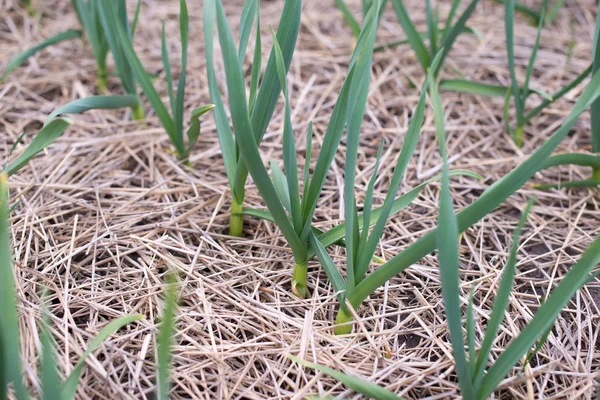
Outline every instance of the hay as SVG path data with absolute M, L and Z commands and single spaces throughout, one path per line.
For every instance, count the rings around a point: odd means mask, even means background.
M 330 330 L 336 308 L 334 293 L 318 263 L 309 264 L 310 299 L 300 300 L 290 295 L 291 255 L 273 224 L 247 219 L 244 239 L 227 238 L 228 189 L 213 121 L 207 118 L 189 168 L 177 163 L 158 120 L 151 115 L 145 123 L 130 122 L 128 112 L 93 112 L 75 118 L 77 123 L 54 146 L 11 179 L 11 200 L 17 204 L 11 218 L 26 382 L 35 390 L 40 387 L 35 367 L 39 352 L 40 285 L 50 288 L 52 317 L 62 373 L 68 374 L 90 338 L 109 320 L 125 313 L 143 313 L 147 319 L 118 331 L 87 360 L 77 399 L 151 398 L 154 385 L 154 335 L 165 274 L 170 267 L 181 274 L 180 307 L 173 362 L 173 398 L 239 399 L 302 398 L 310 394 L 356 396 L 332 379 L 294 364 L 284 356 L 289 353 L 355 374 L 381 384 L 408 398 L 454 398 L 458 392 L 444 316 L 436 259 L 430 255 L 372 295 L 358 311 L 361 319 L 352 338 L 335 337 Z M 523 237 L 515 291 L 492 355 L 497 356 L 528 321 L 546 295 L 600 231 L 600 210 L 593 189 L 539 191 L 526 186 L 464 235 L 462 250 L 463 302 L 472 286 L 476 288 L 476 322 L 484 328 L 519 212 L 528 196 L 539 197 Z M 516 148 L 502 126 L 502 101 L 444 92 L 453 167 L 472 169 L 485 177 L 484 183 L 457 177 L 453 182 L 455 204 L 462 208 L 539 146 L 567 113 L 581 89 L 577 89 L 531 121 L 523 149 Z M 497 398 L 592 398 L 598 364 L 600 285 L 595 281 L 579 292 L 560 317 L 548 340 L 523 375 L 515 371 L 495 394 Z M 2 161 L 23 130 L 28 144 L 47 114 L 58 105 L 94 93 L 95 65 L 90 49 L 78 40 L 41 52 L 0 87 L 0 150 Z M 352 39 L 332 1 L 305 0 L 298 48 L 289 75 L 294 125 L 298 133 L 305 130 L 310 120 L 314 121 L 318 148 L 348 63 Z M 381 137 L 389 143 L 374 199 L 381 202 L 418 93 L 406 78 L 422 81 L 424 77 L 411 49 L 402 47 L 375 55 L 373 81 L 361 141 L 357 197 L 367 184 Z M 549 92 L 563 85 L 588 66 L 596 6 L 593 1 L 571 0 L 543 37 L 532 85 Z M 482 1 L 469 24 L 483 32 L 483 39 L 462 35 L 449 58 L 445 75 L 453 76 L 453 67 L 471 79 L 507 84 L 501 5 Z M 44 18 L 30 17 L 12 0 L 0 0 L 0 69 L 15 52 L 77 23 L 67 0 L 43 1 Z M 387 259 L 436 226 L 438 185 L 431 185 L 390 224 L 379 248 Z M 178 2 L 146 1 L 135 44 L 150 72 L 160 73 L 160 19 L 167 19 L 167 35 L 176 47 Z M 201 30 L 201 2 L 190 2 L 191 37 L 186 109 L 208 102 Z M 421 140 L 401 189 L 403 193 L 441 169 L 433 132 L 432 113 L 428 110 Z M 328 227 L 340 220 L 344 147 L 343 142 L 326 184 L 315 220 Z M 265 159 L 280 159 L 282 111 L 280 106 L 261 146 Z M 520 76 L 524 72 L 535 28 L 519 17 L 516 45 Z M 561 151 L 589 149 L 589 115 L 585 115 L 561 146 Z M 564 166 L 536 175 L 535 183 L 586 178 L 589 170 Z M 382 21 L 379 43 L 404 36 L 391 8 Z M 264 49 L 269 49 L 268 26 L 276 24 L 281 2 L 263 1 Z M 422 1 L 407 1 L 421 24 L 425 24 Z M 247 205 L 262 207 L 257 191 L 248 184 Z M 225 2 L 236 27 L 241 0 Z M 337 248 L 333 259 L 342 264 L 344 254 Z M 575 41 L 571 58 L 565 51 Z M 111 88 L 118 91 L 118 80 L 113 79 Z

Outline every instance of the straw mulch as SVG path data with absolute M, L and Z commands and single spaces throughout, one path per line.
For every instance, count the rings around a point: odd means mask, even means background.
M 109 320 L 127 313 L 143 313 L 146 318 L 119 331 L 88 359 L 77 398 L 112 399 L 152 398 L 155 378 L 154 352 L 165 274 L 172 268 L 181 276 L 178 329 L 173 350 L 173 398 L 237 399 L 300 398 L 312 395 L 360 398 L 328 377 L 292 363 L 285 354 L 294 354 L 376 382 L 407 398 L 456 398 L 458 390 L 444 315 L 436 256 L 428 256 L 373 294 L 358 311 L 361 318 L 353 336 L 341 338 L 331 334 L 336 305 L 334 293 L 318 263 L 311 263 L 309 279 L 311 298 L 301 301 L 290 294 L 291 254 L 276 226 L 248 218 L 243 239 L 227 237 L 229 193 L 212 117 L 205 118 L 202 136 L 193 154 L 191 168 L 176 162 L 165 133 L 152 113 L 145 123 L 130 122 L 128 111 L 92 112 L 75 117 L 75 125 L 43 154 L 11 179 L 11 200 L 17 205 L 11 216 L 25 379 L 34 392 L 40 388 L 36 368 L 39 358 L 40 287 L 49 287 L 51 313 L 61 372 L 67 375 L 91 338 Z M 462 237 L 463 301 L 474 286 L 478 333 L 484 328 L 507 255 L 510 238 L 527 197 L 539 197 L 522 238 L 516 286 L 493 352 L 497 356 L 525 325 L 547 295 L 600 230 L 599 202 L 592 189 L 538 191 L 527 185 Z M 461 209 L 527 157 L 558 127 L 582 89 L 578 88 L 544 112 L 527 127 L 525 147 L 517 149 L 503 127 L 502 100 L 443 92 L 453 167 L 470 169 L 484 175 L 485 181 L 453 178 L 454 205 Z M 561 315 L 544 346 L 524 373 L 515 369 L 496 392 L 496 398 L 592 398 L 598 364 L 600 284 L 593 282 L 578 293 Z M 60 104 L 95 93 L 95 63 L 89 46 L 77 40 L 44 50 L 0 87 L 0 159 L 6 160 L 10 148 L 23 131 L 28 144 L 47 115 Z M 318 149 L 346 70 L 353 41 L 332 1 L 305 0 L 300 38 L 289 76 L 300 158 L 304 157 L 304 134 L 310 120 L 314 121 Z M 375 153 L 383 137 L 387 145 L 376 190 L 376 202 L 382 201 L 418 92 L 409 81 L 422 82 L 424 77 L 411 49 L 401 46 L 375 55 L 370 99 L 363 127 L 356 192 L 360 199 L 373 169 Z M 569 0 L 554 24 L 545 30 L 532 85 L 549 93 L 561 87 L 589 65 L 596 7 L 593 0 Z M 484 36 L 462 35 L 451 54 L 444 75 L 457 77 L 457 71 L 472 79 L 504 84 L 510 82 L 505 54 L 502 5 L 483 0 L 469 23 Z M 78 24 L 68 0 L 36 1 L 44 10 L 44 18 L 28 16 L 14 0 L 1 0 L 0 5 L 0 69 L 11 56 L 44 38 Z M 174 66 L 179 62 L 178 1 L 145 0 L 136 45 L 149 71 L 163 76 L 160 60 L 160 23 L 165 18 Z M 390 258 L 436 226 L 439 184 L 431 184 L 408 209 L 393 219 L 379 247 L 383 258 Z M 186 101 L 187 110 L 209 101 L 205 72 L 200 2 L 192 0 L 189 77 Z M 434 139 L 432 113 L 428 110 L 419 146 L 402 185 L 402 193 L 440 171 L 440 159 Z M 336 225 L 342 215 L 344 148 L 343 142 L 326 184 L 315 221 L 324 226 Z M 523 76 L 536 29 L 520 15 L 515 36 L 519 76 Z M 281 159 L 282 107 L 278 108 L 261 147 L 265 159 Z M 562 145 L 560 151 L 589 151 L 589 118 L 586 113 Z M 587 178 L 589 170 L 566 166 L 537 174 L 534 183 Z M 270 48 L 269 25 L 276 26 L 282 1 L 262 1 L 265 52 Z M 381 23 L 379 43 L 404 37 L 390 6 Z M 225 2 L 233 25 L 237 28 L 242 0 Z M 425 27 L 423 1 L 407 1 L 420 26 Z M 248 182 L 247 206 L 263 207 L 256 189 Z M 343 268 L 343 251 L 334 249 L 334 259 Z M 167 93 L 163 78 L 156 80 L 161 92 Z M 111 80 L 113 92 L 119 92 L 118 79 Z M 441 16 L 447 12 L 449 2 L 443 2 Z

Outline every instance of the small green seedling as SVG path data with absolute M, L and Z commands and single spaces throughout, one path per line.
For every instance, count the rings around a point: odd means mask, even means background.
M 186 0 L 180 0 L 180 37 L 182 50 L 181 67 L 177 91 L 173 91 L 173 79 L 171 71 L 171 65 L 167 48 L 165 32 L 163 22 L 162 39 L 162 59 L 167 81 L 171 114 L 168 110 L 154 86 L 150 76 L 143 66 L 133 47 L 128 31 L 123 25 L 113 22 L 119 17 L 118 10 L 113 8 L 111 20 L 112 24 L 111 29 L 115 30 L 123 52 L 147 98 L 158 117 L 173 145 L 179 159 L 187 162 L 191 150 L 199 138 L 201 126 L 200 117 L 215 107 L 211 104 L 199 107 L 192 110 L 189 126 L 185 133 L 187 144 L 184 135 L 184 107 L 189 30 L 189 20 Z
M 230 76 L 242 70 L 252 27 L 256 19 L 255 46 L 248 95 L 242 73 L 241 80 L 229 88 L 230 105 L 234 104 L 233 99 L 240 99 L 247 111 L 255 141 L 259 145 L 275 110 L 281 91 L 281 86 L 277 68 L 275 50 L 271 51 L 264 73 L 261 80 L 261 60 L 262 44 L 260 30 L 260 0 L 245 0 L 241 16 L 239 45 L 236 50 L 228 33 L 231 29 L 222 9 L 221 0 L 205 0 L 203 14 L 207 72 L 211 100 L 215 105 L 214 113 L 217 131 L 232 198 L 229 232 L 231 236 L 241 236 L 243 232 L 243 204 L 245 196 L 245 185 L 249 172 L 241 154 L 240 135 L 235 128 L 231 129 L 217 80 L 214 57 L 214 32 L 217 25 L 224 61 L 225 72 Z M 302 2 L 298 0 L 285 0 L 277 31 L 277 41 L 281 46 L 284 62 L 284 69 L 287 74 L 293 56 L 300 27 L 301 9 Z M 229 54 L 225 54 L 225 48 L 232 50 Z
M 123 55 L 121 44 L 117 36 L 116 25 L 121 25 L 128 34 L 128 42 L 132 42 L 141 7 L 141 0 L 138 0 L 137 6 L 133 22 L 130 27 L 127 11 L 126 0 L 107 1 L 97 0 L 71 0 L 83 30 L 75 30 L 71 29 L 53 36 L 15 56 L 9 63 L 0 77 L 0 83 L 6 80 L 9 74 L 25 62 L 29 57 L 46 48 L 60 42 L 82 37 L 84 32 L 91 46 L 97 66 L 97 86 L 100 93 L 108 93 L 108 80 L 107 58 L 109 50 L 113 56 L 117 69 L 118 75 L 127 94 L 137 97 L 137 86 L 134 74 L 127 60 Z M 139 101 L 131 107 L 133 118 L 140 121 L 145 118 L 142 106 Z M 113 8 L 117 14 L 117 18 L 112 18 Z
M 0 302 L 3 306 L 0 310 L 0 351 L 2 365 L 1 370 L 0 394 L 7 393 L 7 388 L 11 383 L 16 400 L 25 400 L 31 397 L 24 385 L 23 378 L 24 373 L 21 362 L 19 326 L 16 299 L 10 241 L 8 209 L 8 176 L 5 172 L 0 177 Z M 142 315 L 133 314 L 124 316 L 116 319 L 107 324 L 90 343 L 71 373 L 64 382 L 60 382 L 56 368 L 57 364 L 53 358 L 54 348 L 48 332 L 47 324 L 43 324 L 42 335 L 43 354 L 42 359 L 42 393 L 40 397 L 50 399 L 73 399 L 84 367 L 86 358 L 104 341 L 116 331 L 134 321 L 142 319 Z
M 600 73 L 596 73 L 577 101 L 573 108 L 561 126 L 529 158 L 491 186 L 476 200 L 457 214 L 459 232 L 463 232 L 479 221 L 525 184 L 535 173 L 544 168 L 545 164 L 553 152 L 566 136 L 582 114 L 594 101 L 600 97 Z M 436 249 L 436 239 L 439 227 L 413 243 L 383 265 L 378 267 L 355 286 L 342 292 L 340 300 L 341 305 L 337 318 L 338 323 L 349 323 L 353 318 L 353 313 L 347 307 L 358 308 L 365 299 L 380 288 L 388 281 Z M 351 326 L 338 326 L 335 332 L 346 333 L 351 330 Z M 429 82 L 436 82 L 431 69 L 428 75 Z M 429 83 L 430 90 L 437 90 L 437 86 Z

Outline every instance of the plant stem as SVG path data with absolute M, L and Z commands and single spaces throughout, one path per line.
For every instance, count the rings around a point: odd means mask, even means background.
M 292 291 L 293 294 L 300 298 L 306 298 L 307 294 L 308 260 L 300 263 L 295 262 L 293 268 Z
M 230 216 L 229 233 L 230 236 L 241 237 L 243 233 L 243 222 L 244 218 L 242 214 L 243 210 L 243 204 L 236 199 L 235 196 L 232 196 L 231 212 Z
M 524 128 L 523 126 L 517 126 L 514 133 L 514 138 L 515 142 L 518 147 L 522 147 L 523 144 Z
M 145 118 L 145 113 L 143 108 L 141 104 L 139 104 L 134 107 L 132 107 L 132 117 L 133 119 L 138 121 L 146 119 Z
M 335 320 L 336 325 L 342 325 L 334 327 L 334 334 L 339 335 L 350 334 L 352 331 L 352 324 L 349 324 L 349 322 L 353 321 L 353 314 L 348 311 L 345 306 L 340 306 L 336 318 L 336 322 Z
M 97 89 L 100 94 L 108 93 L 108 88 L 107 71 L 105 66 L 100 66 L 98 67 L 97 76 Z

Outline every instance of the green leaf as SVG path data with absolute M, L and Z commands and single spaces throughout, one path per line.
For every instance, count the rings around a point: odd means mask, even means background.
M 404 5 L 403 0 L 392 0 L 393 5 L 399 22 L 407 35 L 407 39 L 411 45 L 424 71 L 425 71 L 431 66 L 431 56 L 414 24 L 413 23 Z
M 590 110 L 591 116 L 591 132 L 592 152 L 596 153 L 600 153 L 600 100 L 596 100 L 592 105 Z M 594 76 L 600 68 L 600 13 L 597 13 L 594 37 L 592 59 L 592 72 Z
M 175 129 L 175 125 L 173 120 L 162 100 L 160 95 L 156 90 L 149 75 L 144 68 L 135 51 L 131 43 L 128 39 L 128 34 L 120 24 L 116 24 L 123 51 L 132 67 L 138 82 L 142 88 L 147 98 L 162 124 L 167 134 L 176 148 L 178 154 L 184 154 L 186 150 L 183 143 L 179 141 Z
M 236 149 L 233 133 L 230 127 L 227 115 L 216 78 L 216 74 L 214 62 L 214 34 L 216 15 L 215 0 L 205 0 L 203 10 L 204 31 L 207 72 L 207 77 L 211 101 L 215 105 L 214 112 L 214 116 L 223 159 L 228 180 L 230 186 L 233 191 L 236 165 L 237 162 Z M 235 191 L 233 194 L 241 205 L 243 198 L 243 185 L 242 188 L 241 199 Z
M 251 115 L 254 111 L 254 107 L 256 100 L 257 93 L 260 82 L 260 77 L 262 65 L 262 46 L 261 35 L 260 12 L 260 0 L 258 0 L 256 6 L 256 16 L 257 22 L 256 29 L 255 50 L 252 64 L 251 77 L 249 96 L 249 106 Z
M 135 75 L 129 62 L 122 49 L 117 30 L 115 25 L 118 24 L 122 25 L 129 35 L 131 42 L 131 35 L 129 31 L 127 14 L 126 9 L 126 5 L 124 0 L 119 0 L 118 2 L 100 1 L 97 2 L 97 7 L 99 18 L 103 28 L 103 34 L 108 44 L 115 63 L 116 69 L 125 90 L 128 94 L 137 96 L 137 87 Z M 119 13 L 118 18 L 115 18 L 114 11 L 115 7 Z
M 525 161 L 491 186 L 476 200 L 458 214 L 458 221 L 459 231 L 464 231 L 492 211 L 508 197 L 516 191 L 532 176 L 538 171 L 540 167 L 567 135 L 579 117 L 600 95 L 600 73 L 596 73 L 559 129 L 551 136 Z M 436 249 L 435 241 L 436 231 L 432 231 L 415 242 L 364 279 L 359 285 L 348 293 L 347 297 L 353 307 L 358 307 L 365 298 L 375 291 L 387 281 Z
M 16 301 L 17 297 L 14 281 L 12 255 L 10 236 L 8 208 L 8 177 L 3 172 L 0 176 L 0 305 L 0 339 L 2 343 L 3 356 L 0 360 L 6 377 L 0 383 L 5 389 L 9 382 L 12 382 L 17 399 L 28 399 L 29 397 L 22 380 L 23 375 L 20 352 L 20 343 L 19 324 Z
M 87 358 L 96 348 L 110 336 L 118 330 L 134 321 L 140 320 L 144 318 L 144 316 L 139 314 L 130 314 L 115 319 L 106 325 L 89 344 L 86 350 L 82 355 L 67 379 L 61 386 L 61 399 L 73 399 L 75 395 L 78 384 Z
M 438 28 L 433 12 L 431 8 L 431 0 L 426 0 L 425 5 L 426 3 L 426 15 L 428 30 L 430 49 L 430 54 L 436 54 L 438 45 Z
M 390 49 L 402 45 L 411 43 L 408 39 L 403 39 L 394 41 L 378 46 L 374 48 L 374 52 L 380 52 L 386 49 Z M 464 26 L 460 34 L 474 34 L 480 41 L 483 37 L 483 34 L 478 30 L 472 27 Z M 426 38 L 428 33 L 426 32 L 418 32 L 418 35 L 422 38 Z M 448 31 L 445 29 L 440 29 L 439 33 L 443 35 Z
M 233 40 L 233 35 L 227 21 L 221 0 L 217 0 L 217 22 L 228 87 L 230 107 L 234 129 L 236 133 L 236 137 L 240 152 L 245 164 L 248 168 L 262 197 L 291 248 L 295 259 L 299 263 L 306 262 L 306 245 L 301 242 L 290 221 L 265 168 L 259 151 L 247 107 L 243 72 L 242 67 L 238 62 L 236 49 Z
M 588 281 L 590 274 L 600 261 L 600 237 L 597 237 L 588 248 L 576 264 L 572 266 L 545 302 L 538 310 L 533 318 L 521 332 L 500 355 L 496 361 L 491 367 L 483 379 L 480 393 L 483 398 L 490 395 L 498 384 L 515 365 L 520 362 L 521 358 L 554 323 L 556 319 L 563 309 L 569 302 L 572 296 Z
M 358 37 L 361 31 L 361 28 L 359 23 L 353 15 L 351 10 L 349 9 L 344 0 L 335 0 L 335 4 L 340 11 L 341 11 L 344 18 L 351 31 L 353 36 L 356 38 Z
M 515 104 L 517 119 L 517 127 L 522 127 L 524 124 L 523 117 L 524 119 L 524 109 L 521 98 L 521 91 L 516 74 L 516 70 L 514 50 L 514 27 L 515 7 L 514 0 L 505 0 L 505 22 L 506 42 L 509 68 L 511 79 L 512 94 Z
M 493 85 L 461 79 L 442 79 L 439 84 L 439 90 L 445 90 L 452 91 L 482 95 L 492 97 L 505 97 L 508 88 L 506 86 L 498 85 Z
M 180 0 L 180 25 L 181 55 L 181 67 L 176 96 L 176 106 L 173 112 L 173 117 L 175 129 L 175 133 L 177 140 L 175 143 L 179 146 L 184 147 L 183 126 L 184 108 L 185 90 L 187 70 L 187 62 L 189 39 L 189 18 L 186 0 Z M 180 158 L 186 158 L 186 154 L 179 153 Z
M 442 175 L 438 175 L 422 183 L 397 199 L 393 201 L 389 215 L 392 216 L 410 205 L 427 185 L 440 179 Z M 317 228 L 312 227 L 311 232 L 315 234 L 324 247 L 328 247 L 334 244 L 340 245 L 340 241 L 345 237 L 345 224 L 342 223 L 327 231 L 323 232 Z M 244 208 L 243 215 L 251 216 L 257 218 L 266 220 L 272 222 L 276 222 L 269 211 L 249 208 Z M 482 176 L 467 170 L 454 170 L 450 172 L 450 176 L 464 176 L 476 179 L 483 180 Z M 372 225 L 379 219 L 383 211 L 383 206 L 372 210 L 371 219 Z M 315 251 L 309 248 L 309 260 L 315 256 Z M 359 228 L 363 230 L 362 221 L 362 215 L 359 215 Z
M 287 178 L 281 169 L 280 164 L 276 161 L 271 161 L 270 163 L 273 185 L 275 189 L 280 200 L 287 211 L 291 213 L 291 208 L 290 195 L 289 195 Z
M 357 214 L 354 190 L 360 133 L 365 113 L 370 81 L 373 49 L 377 31 L 377 25 L 379 9 L 381 2 L 376 0 L 365 19 L 364 35 L 364 42 L 357 43 L 357 49 L 364 45 L 365 53 L 359 57 L 355 58 L 356 62 L 353 68 L 352 80 L 350 85 L 347 115 L 346 138 L 346 152 L 344 182 L 344 214 L 346 227 L 348 288 L 354 287 L 357 282 L 357 277 L 358 243 L 359 243 Z
M 196 108 L 192 110 L 192 114 L 190 120 L 190 124 L 186 134 L 188 138 L 188 143 L 186 153 L 183 158 L 188 158 L 190 151 L 197 141 L 200 135 L 201 125 L 200 118 L 205 114 L 214 108 L 214 105 L 210 104 L 209 105 L 201 106 Z
M 526 72 L 525 82 L 523 87 L 522 100 L 523 105 L 526 99 L 529 94 L 529 84 L 537 56 L 537 53 L 539 48 L 542 29 L 543 28 L 545 11 L 547 7 L 548 0 L 544 0 L 542 3 L 542 7 L 537 31 L 536 38 L 528 64 Z
M 36 53 L 52 45 L 68 40 L 81 37 L 83 33 L 81 30 L 76 30 L 70 29 L 49 38 L 34 46 L 15 56 L 7 65 L 3 73 L 0 77 L 0 83 L 4 81 L 10 73 L 20 66 L 25 63 L 27 59 Z
M 240 38 L 239 42 L 238 55 L 239 63 L 243 65 L 251 31 L 254 20 L 255 15 L 259 16 L 258 1 L 256 0 L 245 0 L 243 5 L 241 14 L 240 19 Z
M 72 123 L 69 119 L 58 118 L 52 120 L 42 128 L 22 154 L 5 169 L 9 176 L 14 174 L 29 162 L 33 157 L 60 137 Z
M 460 386 L 463 397 L 467 399 L 474 398 L 474 390 L 469 374 L 469 368 L 464 347 L 465 345 L 462 329 L 462 315 L 460 298 L 459 253 L 459 231 L 457 219 L 454 210 L 450 186 L 448 159 L 444 122 L 445 117 L 442 102 L 437 89 L 433 69 L 428 74 L 429 88 L 433 107 L 437 141 L 443 159 L 442 180 L 438 228 L 436 232 L 436 239 L 440 272 L 440 276 L 444 305 L 444 309 L 448 322 L 453 355 Z
M 362 394 L 367 397 L 379 400 L 401 400 L 401 398 L 397 396 L 392 392 L 378 385 L 356 377 L 345 374 L 341 372 L 321 365 L 308 362 L 291 355 L 286 355 L 292 360 L 306 367 L 318 370 L 334 378 L 358 393 Z
M 379 149 L 377 153 L 375 165 L 373 169 L 373 173 L 369 182 L 365 196 L 363 209 L 362 222 L 362 227 L 368 227 L 371 225 L 370 221 L 371 215 L 374 186 L 377 179 L 381 157 L 385 140 L 382 138 Z M 360 237 L 359 252 L 362 253 L 366 244 L 369 233 L 369 228 L 362 230 Z
M 252 109 L 251 120 L 252 129 L 256 143 L 259 144 L 262 139 L 274 113 L 279 97 L 281 88 L 278 76 L 276 70 L 274 48 L 270 54 L 256 100 Z M 301 0 L 285 0 L 277 31 L 277 40 L 281 47 L 284 57 L 286 71 L 288 71 L 290 66 L 292 57 L 294 53 L 300 25 L 302 2 Z M 244 193 L 244 188 L 248 175 L 248 169 L 244 160 L 239 157 L 235 171 L 234 184 L 232 188 L 233 192 L 239 195 Z
M 290 203 L 290 210 L 296 233 L 301 232 L 303 224 L 303 218 L 299 194 L 299 184 L 296 148 L 295 145 L 295 138 L 292 127 L 291 114 L 291 109 L 286 80 L 286 72 L 283 55 L 275 34 L 271 27 L 271 32 L 274 43 L 277 70 L 285 100 L 285 104 L 283 136 L 283 157 L 287 180 L 287 186 Z
M 46 317 L 42 323 L 41 336 L 42 350 L 41 377 L 42 395 L 44 400 L 51 400 L 60 399 L 60 382 L 58 374 L 56 360 L 53 353 L 54 348 L 49 330 L 49 321 Z
M 536 198 L 532 198 L 527 203 L 512 238 L 512 243 L 508 258 L 502 276 L 496 297 L 494 301 L 491 314 L 486 329 L 483 342 L 480 349 L 476 362 L 475 371 L 475 380 L 479 386 L 479 380 L 483 377 L 488 360 L 491 353 L 492 347 L 503 319 L 504 314 L 508 307 L 516 273 L 517 253 L 519 246 L 519 239 Z
M 168 400 L 170 388 L 169 379 L 169 373 L 171 362 L 171 347 L 175 330 L 175 313 L 177 306 L 177 296 L 175 283 L 172 279 L 167 285 L 164 308 L 157 338 L 157 400 Z
M 75 100 L 54 110 L 47 118 L 45 124 L 46 125 L 58 116 L 65 114 L 79 114 L 90 110 L 101 109 L 117 109 L 127 107 L 134 107 L 140 104 L 137 95 L 110 95 L 108 96 L 95 96 L 87 97 Z
M 341 303 L 343 303 L 344 294 L 343 293 L 347 288 L 347 283 L 330 257 L 322 243 L 317 238 L 313 233 L 311 233 L 310 242 L 313 249 L 315 249 L 316 255 L 319 261 L 326 273 L 336 292 L 342 292 L 338 295 Z
M 457 37 L 462 33 L 467 21 L 475 9 L 478 2 L 478 0 L 472 0 L 452 28 L 447 33 L 441 45 L 441 54 L 439 63 L 434 70 L 435 77 L 437 76 L 447 56 L 451 50 L 454 43 Z
M 394 200 L 398 191 L 406 170 L 418 143 L 419 135 L 421 128 L 423 124 L 426 101 L 427 82 L 425 82 L 422 88 L 420 98 L 415 109 L 407 130 L 402 148 L 394 169 L 394 172 L 384 201 L 376 220 L 375 226 L 358 261 L 359 270 L 358 275 L 359 280 L 362 280 L 368 269 L 369 264 L 375 252 L 388 220 L 393 213 Z
M 167 82 L 167 87 L 172 116 L 174 115 L 176 108 L 176 103 L 173 82 L 171 66 L 165 29 L 165 24 L 163 20 L 162 24 L 161 39 L 161 56 Z

